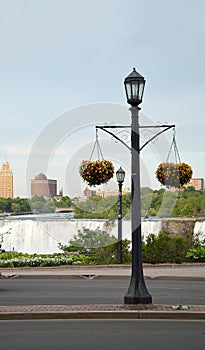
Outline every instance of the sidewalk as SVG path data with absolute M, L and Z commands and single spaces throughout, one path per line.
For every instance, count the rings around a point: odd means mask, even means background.
M 65 267 L 57 267 L 33 268 L 29 267 L 23 268 L 1 268 L 0 270 L 2 278 L 124 278 L 127 277 L 128 279 L 131 274 L 131 269 L 130 265 L 88 265 L 84 266 L 76 265 L 70 265 Z M 203 264 L 160 264 L 154 265 L 148 264 L 144 264 L 144 273 L 145 279 L 177 279 L 205 281 L 205 263 Z
M 55 319 L 170 319 L 193 320 L 205 320 L 205 305 L 192 305 L 186 306 L 187 309 L 183 310 L 183 306 L 177 305 L 178 306 L 164 305 L 136 306 L 130 307 L 122 305 L 71 305 L 73 306 L 65 305 L 32 305 L 30 306 L 0 306 L 0 320 L 13 320 Z
M 57 305 L 4 306 L 0 306 L 0 320 L 41 319 L 180 319 L 205 320 L 205 302 L 204 305 L 131 305 Z M 100 278 L 129 278 L 131 271 L 130 266 L 114 265 L 109 265 L 105 266 L 78 266 L 38 268 L 11 268 L 1 269 L 1 278 L 60 278 L 83 278 L 87 279 Z M 189 264 L 177 265 L 173 264 L 153 265 L 144 264 L 144 271 L 145 279 L 175 279 L 186 280 L 201 281 L 205 281 L 205 264 Z

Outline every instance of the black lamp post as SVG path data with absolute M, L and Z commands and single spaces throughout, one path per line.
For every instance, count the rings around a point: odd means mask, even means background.
M 125 176 L 125 172 L 121 167 L 117 170 L 116 175 L 116 176 L 118 183 L 119 188 L 118 195 L 118 237 L 117 254 L 117 263 L 120 264 L 122 263 L 122 187 L 124 180 Z
M 124 80 L 127 101 L 131 106 L 130 110 L 132 119 L 131 128 L 131 156 L 132 160 L 131 169 L 131 184 L 132 206 L 132 274 L 128 291 L 124 298 L 124 304 L 152 304 L 152 298 L 147 289 L 146 286 L 143 273 L 142 258 L 142 249 L 141 226 L 141 209 L 140 186 L 140 146 L 139 123 L 139 105 L 142 101 L 145 83 L 144 77 L 137 73 L 134 67 L 132 74 L 131 72 Z

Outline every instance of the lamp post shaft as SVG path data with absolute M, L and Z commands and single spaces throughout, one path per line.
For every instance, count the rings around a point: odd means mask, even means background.
M 117 251 L 117 263 L 120 264 L 122 263 L 122 183 L 120 182 L 117 184 L 119 185 L 118 200 L 118 234 Z
M 139 112 L 140 108 L 137 106 L 130 107 L 132 119 L 131 130 L 131 156 L 132 160 L 131 169 L 131 184 L 132 206 L 132 272 L 131 279 L 128 291 L 124 298 L 124 304 L 148 304 L 152 303 L 152 298 L 148 291 L 146 287 L 143 273 L 142 258 L 142 248 L 141 225 L 141 209 L 140 186 L 140 147 L 139 124 Z

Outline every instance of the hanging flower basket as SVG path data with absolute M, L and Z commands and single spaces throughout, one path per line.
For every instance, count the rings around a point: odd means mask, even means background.
M 180 163 L 176 164 L 171 162 L 164 162 L 159 165 L 155 173 L 158 180 L 161 184 L 167 186 L 168 188 L 173 187 L 177 188 L 182 187 L 187 184 L 190 180 L 192 176 L 192 167 L 185 163 Z
M 192 177 L 193 172 L 191 166 L 185 163 L 178 163 L 179 174 L 180 182 L 180 186 L 183 186 L 189 183 Z
M 83 160 L 79 168 L 79 171 L 80 175 L 83 179 L 89 186 L 93 186 L 100 185 L 106 182 L 113 177 L 114 173 L 114 167 L 111 161 L 105 160 L 99 160 L 95 161 Z

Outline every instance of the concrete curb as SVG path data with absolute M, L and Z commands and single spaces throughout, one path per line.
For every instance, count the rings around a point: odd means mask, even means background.
M 130 276 L 126 275 L 107 275 L 81 274 L 83 275 L 77 274 L 67 275 L 51 274 L 53 275 L 48 274 L 44 275 L 40 274 L 33 274 L 17 275 L 19 274 L 13 275 L 15 274 L 9 275 L 4 275 L 0 274 L 0 279 L 91 279 L 89 280 L 96 279 L 126 279 L 130 280 Z M 167 275 L 159 276 L 146 276 L 145 274 L 145 280 L 171 280 L 192 281 L 205 281 L 205 275 L 204 277 L 198 276 L 171 276 Z
M 53 306 L 45 305 L 40 306 L 27 306 L 0 307 L 0 320 L 26 320 L 49 319 L 102 319 L 123 319 L 128 320 L 133 319 L 160 319 L 195 320 L 205 320 L 205 305 L 201 306 L 189 306 L 187 310 L 174 310 L 169 306 L 154 306 L 149 309 L 134 309 L 117 305 L 110 306 L 108 305 L 97 305 L 69 306 L 57 305 Z
M 86 270 L 95 268 L 104 269 L 104 268 L 109 269 L 117 268 L 118 269 L 129 269 L 131 268 L 131 264 L 110 264 L 106 265 L 88 264 L 82 265 L 84 264 L 79 264 L 74 265 L 68 265 L 40 267 L 30 267 L 26 266 L 22 267 L 2 267 L 1 270 L 11 270 L 15 269 L 28 270 L 58 270 L 63 268 L 64 269 L 84 269 Z M 205 263 L 201 262 L 202 263 L 178 263 L 180 264 L 172 263 L 159 263 L 155 264 L 147 263 L 143 263 L 143 268 L 154 268 L 152 269 L 159 268 L 176 268 L 199 267 L 205 267 Z

